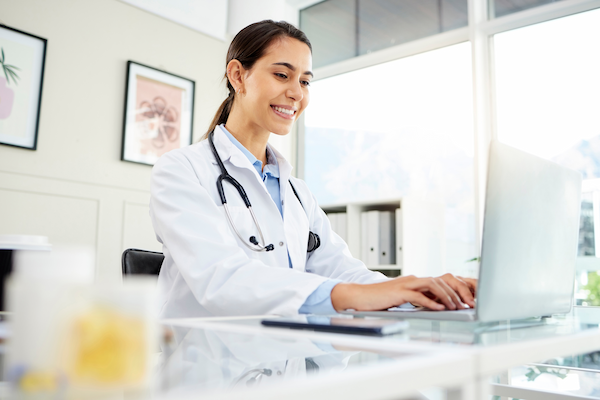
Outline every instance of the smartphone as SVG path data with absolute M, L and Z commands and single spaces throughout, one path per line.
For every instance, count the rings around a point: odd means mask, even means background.
M 368 335 L 388 335 L 404 331 L 408 328 L 409 324 L 407 321 L 401 321 L 388 319 L 374 318 L 354 318 L 350 316 L 309 316 L 299 315 L 299 316 L 288 318 L 267 319 L 260 321 L 262 325 L 270 327 L 281 327 L 296 329 L 301 329 L 339 333 L 359 334 Z

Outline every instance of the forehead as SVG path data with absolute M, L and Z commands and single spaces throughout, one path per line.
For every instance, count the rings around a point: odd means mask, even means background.
M 287 37 L 283 37 L 274 40 L 269 46 L 260 60 L 266 64 L 285 62 L 290 64 L 302 71 L 310 71 L 312 67 L 312 56 L 309 47 L 304 43 L 296 39 Z

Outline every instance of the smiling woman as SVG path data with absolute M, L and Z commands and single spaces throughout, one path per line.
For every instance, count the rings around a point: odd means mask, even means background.
M 312 75 L 311 69 L 312 61 L 310 48 L 307 43 L 287 36 L 276 40 L 266 49 L 265 54 L 254 63 L 251 68 L 244 67 L 243 63 L 237 59 L 230 60 L 227 65 L 227 76 L 229 84 L 235 87 L 234 104 L 225 126 L 253 155 L 266 164 L 266 155 L 263 145 L 257 147 L 258 143 L 266 142 L 271 134 L 285 135 L 290 132 L 292 124 L 308 105 L 309 99 L 308 89 Z M 262 138 L 258 141 L 254 140 L 255 145 L 244 142 L 247 137 Z M 245 132 L 244 138 L 238 137 L 238 132 Z
M 153 169 L 150 208 L 154 228 L 165 255 L 158 282 L 161 318 L 308 313 L 330 314 L 344 309 L 379 310 L 410 302 L 437 310 L 473 307 L 476 281 L 448 275 L 438 278 L 405 277 L 390 279 L 377 272 L 368 270 L 362 262 L 352 257 L 345 242 L 332 231 L 328 219 L 303 181 L 291 176 L 291 165 L 267 142 L 271 134 L 284 135 L 289 134 L 293 123 L 308 105 L 312 62 L 310 42 L 302 32 L 288 23 L 267 20 L 250 25 L 238 33 L 231 43 L 227 56 L 225 79 L 230 93 L 219 109 L 203 141 L 185 148 L 174 150 L 162 156 Z

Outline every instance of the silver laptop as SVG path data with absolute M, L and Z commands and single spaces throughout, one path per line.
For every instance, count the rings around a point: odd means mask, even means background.
M 366 312 L 351 311 L 347 312 L 356 315 L 447 320 L 479 321 L 483 322 L 544 316 L 569 312 L 572 305 L 580 218 L 582 177 L 580 173 L 500 143 L 494 140 L 490 145 L 479 282 L 475 309 L 448 311 L 435 311 L 395 308 L 386 311 Z

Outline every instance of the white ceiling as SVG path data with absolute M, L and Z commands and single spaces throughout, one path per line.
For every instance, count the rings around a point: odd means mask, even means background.
M 298 17 L 299 10 L 310 6 L 324 0 L 120 0 L 122 1 L 182 25 L 224 41 L 228 41 L 241 29 L 251 23 L 266 19 L 285 20 L 297 26 L 299 22 Z

